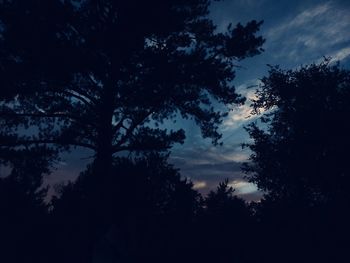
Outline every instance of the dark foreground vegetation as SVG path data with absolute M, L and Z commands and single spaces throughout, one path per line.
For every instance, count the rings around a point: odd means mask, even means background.
M 220 144 L 219 124 L 227 114 L 223 107 L 245 102 L 232 85 L 236 61 L 261 53 L 264 39 L 257 35 L 261 22 L 252 21 L 245 25 L 229 26 L 225 32 L 217 32 L 213 23 L 207 16 L 210 0 L 136 1 L 68 1 L 10 0 L 0 2 L 0 163 L 3 169 L 0 178 L 0 262 L 10 262 L 227 262 L 349 262 L 350 234 L 349 150 L 350 72 L 326 59 L 322 62 L 287 71 L 272 66 L 257 92 L 257 98 L 252 104 L 252 114 L 262 114 L 257 121 L 245 127 L 253 142 L 242 146 L 249 147 L 252 153 L 249 161 L 241 167 L 248 179 L 266 193 L 260 202 L 248 203 L 236 196 L 226 180 L 205 197 L 194 190 L 191 182 L 182 178 L 177 170 L 167 162 L 171 146 L 184 140 L 184 130 L 163 130 L 163 120 L 183 118 L 193 119 L 200 128 L 204 138 L 211 138 L 214 144 Z M 57 187 L 57 194 L 47 203 L 48 188 L 44 188 L 44 178 L 52 171 L 62 152 L 79 147 L 88 148 L 94 152 L 93 161 L 76 181 Z
M 4 262 L 218 262 L 347 262 L 349 249 L 350 195 L 348 190 L 349 176 L 347 161 L 349 145 L 349 127 L 346 122 L 350 100 L 349 72 L 329 65 L 325 62 L 295 71 L 283 71 L 273 68 L 258 92 L 259 96 L 254 105 L 256 110 L 275 107 L 261 120 L 267 124 L 263 131 L 254 124 L 246 128 L 255 142 L 249 146 L 253 153 L 250 161 L 243 166 L 251 181 L 267 192 L 261 202 L 249 204 L 234 195 L 234 191 L 224 181 L 205 198 L 193 189 L 191 182 L 181 178 L 177 170 L 167 163 L 167 155 L 153 152 L 146 153 L 134 158 L 114 158 L 111 174 L 101 179 L 95 174 L 94 163 L 80 175 L 76 182 L 61 186 L 58 190 L 59 195 L 48 204 L 44 202 L 46 191 L 41 186 L 47 163 L 25 150 L 18 151 L 13 155 L 4 156 L 12 168 L 11 174 L 0 181 L 1 233 L 1 256 Z

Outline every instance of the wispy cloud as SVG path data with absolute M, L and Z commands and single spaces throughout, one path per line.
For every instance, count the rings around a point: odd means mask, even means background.
M 249 158 L 250 153 L 247 149 L 242 149 L 240 145 L 236 144 L 237 145 L 225 145 L 221 147 L 216 147 L 212 146 L 208 147 L 193 147 L 182 150 L 171 156 L 170 162 L 180 169 L 182 176 L 191 179 L 194 184 L 194 188 L 205 194 L 216 188 L 218 184 L 226 179 L 228 179 L 232 187 L 236 189 L 235 195 L 236 194 L 243 197 L 248 200 L 255 200 L 261 196 L 255 185 L 247 182 L 241 170 L 241 164 Z
M 193 184 L 193 189 L 198 190 L 203 189 L 207 187 L 207 185 L 206 181 L 194 181 Z
M 253 80 L 249 80 L 237 87 L 237 92 L 247 98 L 247 100 L 244 105 L 238 106 L 234 106 L 231 110 L 228 116 L 223 124 L 223 131 L 232 130 L 239 128 L 257 118 L 257 116 L 251 114 L 252 110 L 251 105 L 253 100 L 257 99 L 256 92 L 257 89 L 261 83 L 261 81 L 257 79 Z M 264 111 L 262 108 L 262 114 Z
M 285 19 L 285 22 L 267 31 L 267 42 L 266 49 L 270 51 L 273 56 L 279 60 L 283 58 L 298 63 L 309 63 L 309 62 L 323 56 L 336 56 L 338 61 L 347 57 L 349 53 L 350 43 L 350 10 L 343 9 L 331 2 L 327 2 L 310 8 Z
M 286 22 L 276 27 L 272 28 L 268 31 L 267 37 L 272 39 L 279 38 L 285 34 L 287 30 L 289 30 L 302 27 L 306 25 L 312 21 L 319 16 L 325 14 L 330 9 L 330 5 L 329 3 L 325 3 L 320 5 L 304 11 L 297 15 L 289 21 Z
M 227 185 L 229 186 L 236 190 L 236 194 L 239 195 L 244 195 L 254 193 L 258 191 L 257 187 L 255 184 L 247 182 L 248 181 L 238 180 L 233 180 Z
M 331 57 L 333 61 L 340 61 L 345 59 L 346 58 L 350 56 L 350 45 L 349 47 L 343 48 L 337 51 L 332 54 L 330 54 Z

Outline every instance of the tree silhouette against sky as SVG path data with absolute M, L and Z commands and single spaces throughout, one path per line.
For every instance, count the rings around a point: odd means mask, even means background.
M 350 143 L 349 137 L 350 129 L 348 122 L 350 110 L 350 71 L 342 68 L 337 64 L 332 64 L 328 58 L 324 61 L 290 70 L 283 70 L 278 67 L 271 67 L 268 76 L 262 79 L 262 83 L 257 92 L 257 99 L 253 101 L 253 113 L 259 113 L 263 109 L 269 111 L 260 118 L 263 124 L 253 123 L 246 128 L 254 141 L 247 146 L 253 151 L 249 161 L 245 164 L 244 169 L 251 181 L 257 184 L 259 188 L 265 191 L 265 195 L 256 209 L 256 218 L 259 222 L 259 235 L 264 237 L 264 245 L 260 246 L 256 252 L 261 255 L 260 260 L 264 262 L 345 262 L 348 257 L 347 253 L 350 240 L 349 216 L 350 198 L 348 186 L 350 177 L 348 162 Z M 274 252 L 266 253 L 272 247 Z
M 269 110 L 260 120 L 265 124 L 259 127 L 255 122 L 246 128 L 254 142 L 248 146 L 253 152 L 250 163 L 246 163 L 245 167 L 251 181 L 273 198 L 290 198 L 296 200 L 300 199 L 304 203 L 312 204 L 320 202 L 331 202 L 349 199 L 347 188 L 349 177 L 347 163 L 347 159 L 350 143 L 348 136 L 350 130 L 347 121 L 350 110 L 350 74 L 348 70 L 341 68 L 338 64 L 332 65 L 328 58 L 320 63 L 301 67 L 295 70 L 283 70 L 278 67 L 271 67 L 268 77 L 263 78 L 261 86 L 257 92 L 257 98 L 253 103 L 254 113 L 258 114 L 262 109 Z
M 192 184 L 179 178 L 176 170 L 168 168 L 161 159 L 151 164 L 152 178 L 147 177 L 147 167 L 140 171 L 138 164 L 118 164 L 117 153 L 128 151 L 144 152 L 169 150 L 173 143 L 181 142 L 186 138 L 183 130 L 167 130 L 161 126 L 163 121 L 180 117 L 193 119 L 200 128 L 204 138 L 210 138 L 214 144 L 218 144 L 221 137 L 218 127 L 228 110 L 217 105 L 229 106 L 243 103 L 245 99 L 236 93 L 232 82 L 237 61 L 261 53 L 264 39 L 257 34 L 262 22 L 251 21 L 245 25 L 230 26 L 223 32 L 218 32 L 213 22 L 208 17 L 210 0 L 134 1 L 115 1 L 107 0 L 67 1 L 14 0 L 0 2 L 0 153 L 5 157 L 5 163 L 13 174 L 19 167 L 14 156 L 22 151 L 46 167 L 50 166 L 60 150 L 68 150 L 74 147 L 85 147 L 94 151 L 95 162 L 91 169 L 80 176 L 77 182 L 63 188 L 61 197 L 52 204 L 49 222 L 55 243 L 42 253 L 43 259 L 83 262 L 91 261 L 97 244 L 116 228 L 130 228 L 124 239 L 117 235 L 116 240 L 135 242 L 141 237 L 146 239 L 145 248 L 127 244 L 127 255 L 137 259 L 143 253 L 158 259 L 178 249 L 184 249 L 191 239 L 184 240 L 183 235 L 187 234 L 194 215 L 193 209 L 198 205 L 198 193 L 192 189 Z M 26 179 L 37 174 L 35 192 L 41 186 L 44 170 L 35 168 L 35 162 L 25 168 Z M 32 246 L 25 244 L 10 247 L 23 251 L 39 245 L 32 234 Z M 125 175 L 138 176 L 136 182 L 125 180 Z M 147 246 L 165 246 L 166 250 L 159 254 L 157 249 Z M 159 232 L 159 240 L 153 240 L 150 231 Z M 149 225 L 143 225 L 148 216 L 153 220 Z M 34 156 L 41 149 L 48 154 Z M 55 259 L 50 258 L 59 250 Z M 45 232 L 45 228 L 33 232 Z M 156 188 L 151 183 L 159 183 Z M 10 207 L 16 203 L 9 201 Z M 28 254 L 18 254 L 21 258 Z
M 175 142 L 183 142 L 184 130 L 168 131 L 158 126 L 163 120 L 180 116 L 194 119 L 201 129 L 203 136 L 210 138 L 217 144 L 221 136 L 217 129 L 227 112 L 213 106 L 214 101 L 227 105 L 242 103 L 245 99 L 236 94 L 231 82 L 234 77 L 235 61 L 258 54 L 262 51 L 263 38 L 256 35 L 262 22 L 251 21 L 245 25 L 229 26 L 225 32 L 218 33 L 213 22 L 207 17 L 210 0 L 134 1 L 38 1 L 2 1 L 0 14 L 1 24 L 0 52 L 1 60 L 0 75 L 2 90 L 0 115 L 2 123 L 1 138 L 1 148 L 37 145 L 56 145 L 66 149 L 72 146 L 85 147 L 94 150 L 97 168 L 104 174 L 111 170 L 112 156 L 118 152 L 129 151 L 166 150 Z M 27 132 L 18 132 L 20 128 L 25 128 Z

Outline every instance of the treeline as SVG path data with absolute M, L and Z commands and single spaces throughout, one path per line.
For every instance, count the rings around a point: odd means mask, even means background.
M 53 199 L 51 203 L 46 204 L 43 199 L 33 193 L 11 176 L 1 180 L 2 192 L 1 204 L 3 219 L 1 223 L 2 233 L 2 257 L 6 256 L 6 262 L 134 262 L 145 261 L 149 262 L 210 261 L 220 258 L 224 261 L 236 260 L 243 261 L 249 254 L 246 245 L 252 238 L 248 233 L 253 231 L 249 227 L 253 222 L 252 214 L 246 203 L 233 195 L 233 189 L 227 186 L 227 182 L 222 183 L 217 189 L 204 198 L 192 188 L 192 183 L 181 178 L 177 170 L 165 162 L 166 158 L 157 154 L 151 154 L 133 161 L 123 158 L 115 160 L 113 177 L 105 178 L 104 182 L 96 180 L 91 168 L 81 174 L 77 181 L 61 187 L 60 196 Z
M 349 240 L 349 154 L 350 72 L 327 59 L 320 63 L 289 70 L 271 67 L 268 76 L 263 78 L 252 105 L 252 114 L 261 114 L 256 122 L 245 127 L 253 142 L 242 146 L 249 147 L 252 153 L 249 161 L 241 166 L 248 179 L 266 194 L 260 202 L 248 204 L 236 196 L 226 180 L 205 197 L 194 190 L 191 182 L 182 178 L 177 170 L 166 162 L 173 143 L 182 143 L 185 138 L 184 130 L 166 130 L 163 124 L 164 120 L 191 119 L 199 126 L 204 138 L 210 138 L 215 146 L 221 143 L 219 127 L 231 106 L 244 104 L 245 98 L 236 93 L 233 84 L 236 62 L 261 53 L 264 39 L 257 34 L 263 22 L 250 21 L 245 25 L 229 25 L 224 32 L 219 32 L 209 16 L 210 0 L 131 1 L 91 0 L 81 1 L 0 0 L 0 164 L 3 168 L 0 180 L 0 262 L 289 262 L 348 262 Z M 48 188 L 44 187 L 44 179 L 55 167 L 61 153 L 81 146 L 93 151 L 93 161 L 76 181 L 57 187 L 57 196 L 47 203 Z
M 234 190 L 228 186 L 228 181 L 223 182 L 206 196 L 202 196 L 194 190 L 191 182 L 182 178 L 177 170 L 167 163 L 167 154 L 153 152 L 134 157 L 114 158 L 112 173 L 103 176 L 95 174 L 94 163 L 78 177 L 76 182 L 63 185 L 57 189 L 59 195 L 48 204 L 44 202 L 46 190 L 42 188 L 42 177 L 45 172 L 46 163 L 37 161 L 38 157 L 26 152 L 18 152 L 17 161 L 10 175 L 0 181 L 1 232 L 2 256 L 6 262 L 219 262 L 347 262 L 349 245 L 350 194 L 347 188 L 349 180 L 349 170 L 347 163 L 349 144 L 349 127 L 346 122 L 349 111 L 350 87 L 350 72 L 326 60 L 320 64 L 315 64 L 292 71 L 271 68 L 269 76 L 263 79 L 252 108 L 256 113 L 266 110 L 260 119 L 265 125 L 251 124 L 247 128 L 254 143 L 245 146 L 252 150 L 251 160 L 242 166 L 250 181 L 254 182 L 266 193 L 260 202 L 248 203 L 234 195 Z

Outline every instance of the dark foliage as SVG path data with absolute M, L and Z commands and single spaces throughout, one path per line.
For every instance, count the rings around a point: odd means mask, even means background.
M 269 76 L 262 79 L 262 84 L 257 93 L 257 99 L 253 102 L 254 113 L 259 113 L 262 109 L 267 111 L 261 119 L 266 128 L 261 128 L 255 122 L 246 128 L 254 142 L 248 146 L 252 151 L 251 162 L 245 164 L 244 168 L 252 182 L 256 183 L 267 194 L 258 207 L 256 215 L 261 224 L 260 229 L 270 244 L 261 247 L 261 253 L 265 252 L 264 261 L 282 262 L 345 262 L 347 249 L 350 243 L 349 234 L 350 197 L 348 187 L 350 176 L 347 162 L 350 145 L 350 127 L 346 121 L 350 112 L 350 71 L 340 68 L 339 64 L 331 65 L 326 58 L 322 63 L 305 66 L 295 70 L 282 70 L 276 66 L 270 69 Z M 266 253 L 269 246 L 274 247 L 278 252 Z
M 258 113 L 262 109 L 270 111 L 261 120 L 267 124 L 267 130 L 260 128 L 255 124 L 250 125 L 247 129 L 255 143 L 249 146 L 253 153 L 251 157 L 252 163 L 246 166 L 246 172 L 252 172 L 251 179 L 262 189 L 268 191 L 270 196 L 276 198 L 282 198 L 300 199 L 310 205 L 338 200 L 349 200 L 349 194 L 346 187 L 349 182 L 349 171 L 347 163 L 348 150 L 350 146 L 349 134 L 350 128 L 346 120 L 350 111 L 350 74 L 348 70 L 343 70 L 337 65 L 331 66 L 327 60 L 320 64 L 313 64 L 294 71 L 287 71 L 281 70 L 277 67 L 271 68 L 269 77 L 262 78 L 262 86 L 257 93 L 258 99 L 254 101 L 254 111 Z
M 47 216 L 48 210 L 44 199 L 46 196 L 48 188 L 43 186 L 43 176 L 49 173 L 49 167 L 52 161 L 54 154 L 51 150 L 44 147 L 35 148 L 17 149 L 14 151 L 0 151 L 1 156 L 2 172 L 0 176 L 0 261 L 9 263 L 22 262 L 46 262 L 43 253 L 47 247 L 48 230 L 47 226 L 48 220 Z
M 210 192 L 204 201 L 202 213 L 199 218 L 197 235 L 199 244 L 199 248 L 196 261 L 201 262 L 249 262 L 251 257 L 250 248 L 246 245 L 251 241 L 254 225 L 252 214 L 247 204 L 245 201 L 233 195 L 234 191 L 228 184 L 228 180 L 223 181 L 225 182 L 220 183 L 216 190 Z
M 348 117 L 350 110 L 350 72 L 327 60 L 290 71 L 271 66 L 268 76 L 264 78 L 253 103 L 253 114 L 264 112 L 259 123 L 253 123 L 246 128 L 253 140 L 248 146 L 252 152 L 251 160 L 243 166 L 248 178 L 266 193 L 261 202 L 248 204 L 235 195 L 227 180 L 204 197 L 194 190 L 191 182 L 181 177 L 178 171 L 167 161 L 168 151 L 174 143 L 184 141 L 183 130 L 167 131 L 160 125 L 165 119 L 191 118 L 199 125 L 204 138 L 211 138 L 214 144 L 220 143 L 219 125 L 227 112 L 213 106 L 218 104 L 225 106 L 242 103 L 244 99 L 235 93 L 232 83 L 236 61 L 259 54 L 264 40 L 256 35 L 262 22 L 251 21 L 245 25 L 229 26 L 225 32 L 218 33 L 212 21 L 208 18 L 210 0 L 132 1 L 88 0 L 80 1 L 0 0 L 0 166 L 0 261 L 5 263 L 26 262 L 80 263 L 99 262 L 233 262 L 241 263 L 280 262 L 349 262 L 350 208 L 348 153 L 350 147 Z M 61 150 L 68 150 L 73 147 L 87 147 L 95 152 L 94 160 L 77 180 L 57 187 L 58 194 L 48 203 L 44 177 L 49 174 Z
M 93 168 L 82 173 L 76 183 L 63 186 L 61 192 L 61 197 L 53 200 L 53 210 L 52 215 L 56 225 L 54 229 L 58 229 L 55 244 L 57 251 L 61 251 L 56 262 L 88 262 L 92 259 L 111 258 L 108 260 L 135 262 L 143 260 L 150 262 L 162 262 L 165 258 L 170 262 L 183 261 L 187 251 L 191 248 L 193 237 L 192 229 L 195 217 L 199 208 L 200 195 L 192 189 L 192 184 L 186 180 L 181 179 L 177 171 L 166 163 L 166 158 L 156 154 L 152 154 L 133 161 L 125 158 L 117 159 L 114 165 L 114 171 L 103 186 L 94 184 Z
M 204 199 L 192 188 L 192 184 L 186 180 L 182 179 L 176 170 L 166 162 L 166 157 L 155 154 L 133 160 L 123 158 L 117 159 L 114 165 L 114 169 L 119 176 L 112 175 L 102 188 L 103 192 L 98 190 L 100 186 L 93 183 L 94 176 L 91 169 L 81 174 L 77 182 L 62 187 L 61 196 L 53 200 L 52 219 L 57 230 L 55 238 L 54 249 L 61 252 L 56 258 L 57 262 L 99 262 L 103 260 L 110 262 L 138 262 L 144 260 L 148 262 L 190 262 L 194 261 L 209 262 L 215 261 L 220 262 L 248 262 L 252 257 L 246 244 L 251 237 L 254 221 L 249 208 L 244 201 L 233 195 L 233 189 L 228 186 L 228 181 L 222 182 L 216 191 L 211 193 Z
M 226 113 L 213 108 L 213 101 L 226 105 L 242 103 L 244 99 L 236 94 L 231 82 L 234 77 L 234 61 L 259 54 L 262 50 L 263 38 L 255 36 L 262 22 L 251 21 L 246 25 L 229 26 L 224 33 L 216 33 L 215 24 L 207 17 L 210 0 L 132 1 L 91 0 L 85 1 L 66 1 L 13 0 L 0 2 L 0 19 L 1 23 L 0 40 L 0 84 L 2 88 L 0 114 L 3 123 L 1 127 L 1 147 L 13 147 L 19 145 L 52 144 L 66 148 L 75 146 L 91 148 L 96 154 L 98 169 L 103 174 L 108 174 L 111 167 L 113 154 L 124 151 L 168 150 L 174 142 L 183 142 L 184 130 L 170 131 L 159 128 L 158 124 L 177 115 L 193 119 L 200 126 L 203 136 L 210 138 L 217 144 L 221 136 L 217 129 Z M 18 127 L 30 128 L 32 135 L 18 133 Z
M 218 33 L 214 24 L 208 17 L 210 0 L 132 1 L 88 0 L 83 1 L 39 0 L 3 0 L 0 4 L 0 160 L 9 172 L 0 182 L 1 226 L 4 230 L 1 241 L 6 253 L 0 252 L 6 262 L 83 262 L 100 261 L 110 252 L 110 260 L 133 262 L 148 261 L 190 261 L 195 244 L 193 228 L 202 204 L 198 193 L 193 190 L 191 182 L 181 179 L 177 171 L 167 164 L 164 158 L 153 152 L 166 152 L 174 143 L 184 141 L 184 130 L 167 131 L 160 126 L 164 119 L 192 118 L 200 128 L 203 136 L 218 144 L 221 137 L 218 127 L 228 110 L 213 108 L 218 103 L 224 106 L 243 103 L 244 99 L 236 93 L 233 85 L 235 61 L 261 53 L 264 39 L 257 34 L 262 22 L 251 21 L 245 25 L 229 26 L 225 32 Z M 59 152 L 74 147 L 87 147 L 95 152 L 94 162 L 75 182 L 61 187 L 61 196 L 53 200 L 49 211 L 43 200 L 47 190 L 43 186 L 43 176 L 48 173 Z M 116 153 L 130 151 L 145 154 L 137 159 L 116 158 Z

